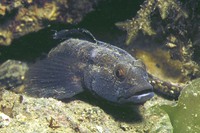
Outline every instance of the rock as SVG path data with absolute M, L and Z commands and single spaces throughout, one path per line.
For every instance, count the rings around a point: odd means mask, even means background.
M 7 89 L 13 90 L 17 90 L 15 91 L 22 89 L 19 87 L 23 87 L 23 83 L 25 76 L 24 78 L 25 73 L 28 69 L 28 68 L 27 64 L 20 61 L 11 60 L 7 60 L 7 61 L 3 63 L 0 67 L 0 87 Z
M 11 121 L 11 118 L 3 113 L 0 112 L 0 128 L 4 127 L 9 125 Z
M 16 0 L 12 2 L 0 1 L 0 16 L 1 20 L 0 21 L 1 25 L 0 26 L 0 45 L 10 45 L 13 39 L 18 38 L 29 33 L 38 31 L 48 26 L 50 22 L 60 22 L 66 24 L 75 24 L 81 21 L 82 19 L 85 15 L 93 10 L 94 5 L 95 5 L 101 0 L 45 0 L 39 1 L 21 0 Z

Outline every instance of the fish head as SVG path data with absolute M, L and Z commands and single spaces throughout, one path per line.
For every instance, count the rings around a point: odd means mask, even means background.
M 139 60 L 135 60 L 133 63 L 126 65 L 128 64 L 118 64 L 115 69 L 114 73 L 116 81 L 114 85 L 116 89 L 120 92 L 117 93 L 119 94 L 118 97 L 117 102 L 120 103 L 133 103 L 138 104 L 143 103 L 148 100 L 152 98 L 154 96 L 153 89 L 152 85 L 148 82 L 148 75 L 146 71 L 145 65 Z
M 129 103 L 140 104 L 150 99 L 154 96 L 153 89 L 152 85 L 148 82 L 148 75 L 146 71 L 145 66 L 140 60 L 136 60 L 129 56 L 125 58 L 127 59 L 121 58 L 122 57 L 116 59 L 116 56 L 108 56 L 110 57 L 95 58 L 96 63 L 91 63 L 85 71 L 84 78 L 85 83 L 88 89 L 93 93 L 105 99 L 114 103 L 121 104 Z

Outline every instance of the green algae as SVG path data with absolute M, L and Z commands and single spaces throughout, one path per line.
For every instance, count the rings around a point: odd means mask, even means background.
M 199 133 L 200 131 L 200 116 L 199 118 L 200 112 L 200 78 L 194 80 L 188 85 L 183 89 L 177 102 L 178 103 L 168 103 L 156 104 L 149 108 L 145 111 L 145 115 L 149 121 L 145 121 L 149 124 L 146 125 L 149 125 L 148 132 L 153 133 L 162 133 L 166 132 L 171 133 Z
M 172 106 L 164 105 L 160 107 L 165 110 L 169 116 L 173 127 L 174 129 L 174 133 L 179 133 L 177 132 L 186 133 L 199 133 L 200 131 L 200 90 L 200 78 L 195 80 L 194 80 L 187 86 L 182 90 L 181 94 L 177 103 L 175 106 Z

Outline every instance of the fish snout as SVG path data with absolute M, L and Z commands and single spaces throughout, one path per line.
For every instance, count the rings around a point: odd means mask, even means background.
M 153 87 L 150 83 L 146 82 L 142 84 L 139 85 L 141 86 L 136 86 L 130 89 L 126 93 L 124 96 L 125 97 L 120 98 L 119 101 L 121 103 L 128 103 L 141 104 L 152 98 L 154 96 Z

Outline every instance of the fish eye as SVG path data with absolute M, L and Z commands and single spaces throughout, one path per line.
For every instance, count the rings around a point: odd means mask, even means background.
M 126 77 L 127 72 L 125 68 L 121 66 L 119 66 L 115 69 L 114 74 L 115 76 L 118 80 L 123 81 Z
M 134 66 L 137 67 L 139 67 L 145 70 L 146 70 L 146 67 L 144 63 L 139 59 L 140 60 L 136 60 L 134 63 Z

